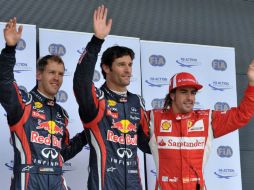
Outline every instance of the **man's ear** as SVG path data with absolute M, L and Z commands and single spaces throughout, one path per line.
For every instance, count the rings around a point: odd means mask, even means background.
M 170 97 L 172 101 L 173 100 L 175 99 L 175 93 L 170 93 Z
M 41 80 L 42 76 L 42 72 L 40 71 L 36 71 L 36 80 L 39 81 Z
M 104 64 L 102 64 L 102 68 L 105 73 L 108 74 L 110 71 L 110 69 L 108 65 Z

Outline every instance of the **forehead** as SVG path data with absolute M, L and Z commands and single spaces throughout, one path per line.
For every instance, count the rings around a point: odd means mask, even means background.
M 131 63 L 132 61 L 131 57 L 128 55 L 124 55 L 124 56 L 114 59 L 113 63 L 122 63 L 120 62 L 127 63 Z
M 60 63 L 55 61 L 49 60 L 47 65 L 45 66 L 45 70 L 53 70 L 61 72 L 64 72 L 64 67 L 63 63 Z

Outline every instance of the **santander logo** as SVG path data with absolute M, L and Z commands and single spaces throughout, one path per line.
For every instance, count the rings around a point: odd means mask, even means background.
M 160 149 L 180 149 L 193 150 L 204 149 L 205 145 L 205 137 L 175 137 L 163 136 L 159 136 L 157 137 L 158 147 Z

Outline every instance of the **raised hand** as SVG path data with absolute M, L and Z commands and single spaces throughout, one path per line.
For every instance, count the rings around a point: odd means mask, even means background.
M 254 86 L 254 61 L 253 59 L 248 68 L 247 74 L 249 83 L 249 85 Z
M 22 25 L 18 27 L 18 31 L 16 28 L 16 17 L 15 17 L 11 19 L 10 19 L 5 26 L 4 31 L 3 29 L 4 35 L 4 37 L 7 45 L 12 46 L 16 45 L 19 40 L 20 40 L 22 33 L 23 28 Z
M 97 38 L 104 39 L 109 33 L 111 29 L 112 23 L 112 19 L 109 19 L 107 22 L 107 13 L 108 11 L 106 7 L 103 6 L 105 5 L 101 5 L 94 11 L 93 20 L 93 24 L 95 35 Z

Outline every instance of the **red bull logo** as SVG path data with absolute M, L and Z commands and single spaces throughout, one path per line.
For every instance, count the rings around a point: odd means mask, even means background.
M 39 133 L 35 131 L 33 131 L 32 130 L 31 135 L 30 139 L 32 143 L 33 142 L 39 144 L 51 145 L 52 144 L 52 145 L 61 149 L 61 143 L 62 139 L 60 137 L 59 141 L 58 139 L 56 136 L 52 136 L 52 143 L 51 141 L 51 136 L 49 133 L 47 137 L 46 137 L 39 135 Z
M 121 136 L 115 135 L 113 131 L 109 130 L 107 132 L 107 140 L 115 143 L 124 144 L 126 143 L 126 145 L 137 145 L 137 135 L 134 135 L 132 138 L 130 134 L 126 134 L 125 138 L 123 133 L 122 135 L 121 133 Z
M 136 132 L 136 125 L 132 124 L 129 120 L 120 120 L 122 121 L 115 122 L 111 128 L 115 128 L 122 132 L 123 133 L 127 133 L 132 131 Z
M 35 128 L 38 129 L 43 129 L 48 131 L 50 135 L 51 134 L 58 134 L 58 133 L 62 135 L 63 135 L 63 129 L 62 129 L 57 125 L 56 124 L 54 121 L 48 121 L 46 122 L 42 122 L 38 124 L 40 125 Z

